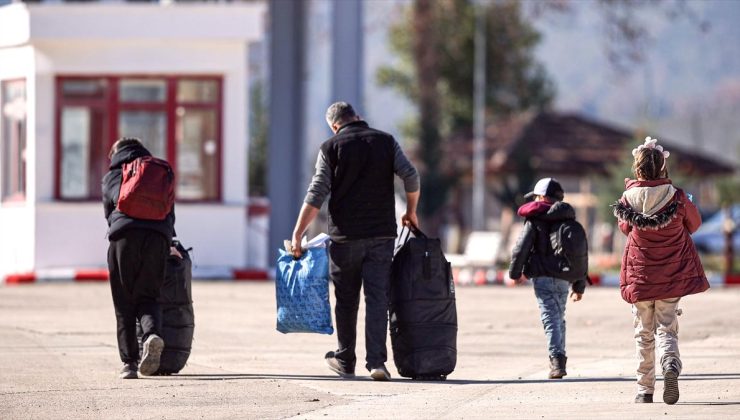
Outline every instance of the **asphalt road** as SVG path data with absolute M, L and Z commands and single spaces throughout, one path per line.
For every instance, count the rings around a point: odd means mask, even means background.
M 499 286 L 458 288 L 459 335 L 457 369 L 446 382 L 415 382 L 398 376 L 391 360 L 388 365 L 394 380 L 386 383 L 374 382 L 359 368 L 355 380 L 342 380 L 327 369 L 322 359 L 325 352 L 335 348 L 335 336 L 300 334 L 283 335 L 275 330 L 274 283 L 196 282 L 194 288 L 196 327 L 192 357 L 180 375 L 123 381 L 116 378 L 120 364 L 115 342 L 115 322 L 108 284 L 41 284 L 0 288 L 0 419 L 231 418 L 407 419 L 506 418 L 558 419 L 591 418 L 689 418 L 693 419 L 740 418 L 740 289 L 716 289 L 682 300 L 683 315 L 680 319 L 680 346 L 684 368 L 680 381 L 681 398 L 678 404 L 634 404 L 634 370 L 636 365 L 630 309 L 614 288 L 590 288 L 581 302 L 568 304 L 568 376 L 563 380 L 547 380 L 548 363 L 541 323 L 531 287 L 510 288 Z M 364 365 L 364 342 L 358 343 L 358 366 Z M 661 402 L 662 383 L 658 380 L 656 400 Z

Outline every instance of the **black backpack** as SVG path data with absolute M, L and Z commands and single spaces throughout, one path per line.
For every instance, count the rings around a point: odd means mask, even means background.
M 582 225 L 574 219 L 569 219 L 562 222 L 551 224 L 549 236 L 550 242 L 556 260 L 557 268 L 557 272 L 551 274 L 558 278 L 571 281 L 571 282 L 586 279 L 588 271 L 588 245 L 586 233 Z

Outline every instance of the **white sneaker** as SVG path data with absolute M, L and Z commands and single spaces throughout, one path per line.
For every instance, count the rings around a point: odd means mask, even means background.
M 335 352 L 331 351 L 325 354 L 325 360 L 329 368 L 343 378 L 347 379 L 351 379 L 355 377 L 354 371 L 349 371 L 343 368 L 338 360 L 335 356 Z
M 139 367 L 139 373 L 148 376 L 154 375 L 159 369 L 161 354 L 164 348 L 164 341 L 158 336 L 152 333 L 143 344 L 143 355 Z
M 370 375 L 374 381 L 388 381 L 392 378 L 390 374 L 386 368 L 384 364 L 379 367 L 371 369 Z

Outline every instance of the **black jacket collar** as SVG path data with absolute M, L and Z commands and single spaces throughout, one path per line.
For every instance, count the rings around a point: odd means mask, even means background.
M 356 120 L 358 121 L 353 121 L 346 124 L 342 126 L 338 129 L 336 134 L 338 134 L 343 130 L 346 128 L 353 127 L 357 127 L 368 128 L 369 126 L 367 122 L 363 120 Z

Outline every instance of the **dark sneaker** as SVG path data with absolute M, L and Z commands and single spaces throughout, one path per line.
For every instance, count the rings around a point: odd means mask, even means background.
M 354 378 L 355 376 L 353 371 L 346 370 L 342 366 L 340 362 L 335 357 L 335 352 L 331 351 L 325 354 L 325 360 L 329 368 L 343 378 Z
M 135 363 L 125 363 L 122 368 L 120 372 L 119 377 L 121 379 L 136 379 L 138 378 L 137 371 L 137 367 Z
M 392 378 L 390 374 L 384 364 L 380 366 L 372 369 L 371 368 L 370 375 L 374 381 L 388 381 Z
M 158 336 L 152 333 L 143 344 L 143 355 L 139 367 L 139 372 L 143 375 L 150 376 L 155 374 L 159 368 L 161 354 L 164 348 L 164 341 Z
M 636 403 L 653 403 L 653 394 L 637 394 L 634 401 Z
M 664 384 L 663 401 L 667 404 L 671 405 L 676 403 L 679 399 L 678 376 L 678 371 L 670 369 L 664 372 Z

